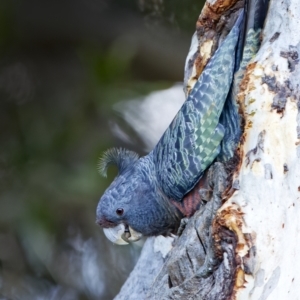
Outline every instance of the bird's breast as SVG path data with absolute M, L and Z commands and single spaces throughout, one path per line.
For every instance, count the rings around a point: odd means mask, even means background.
M 182 201 L 178 202 L 180 201 L 171 200 L 172 204 L 185 216 L 183 217 L 190 217 L 198 210 L 200 206 L 202 201 L 199 192 L 199 190 L 203 187 L 205 179 L 205 176 L 203 176 L 192 190 L 185 195 Z

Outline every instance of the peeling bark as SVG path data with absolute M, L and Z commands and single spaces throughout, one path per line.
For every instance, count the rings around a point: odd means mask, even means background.
M 218 47 L 218 45 L 222 42 L 229 32 L 232 27 L 237 16 L 237 13 L 240 8 L 244 7 L 244 0 L 207 0 L 196 23 L 196 31 L 193 39 L 191 48 L 186 61 L 186 68 L 184 79 L 185 93 L 188 95 L 208 62 Z
M 300 250 L 300 105 L 299 81 L 300 77 L 299 57 L 300 45 L 300 2 L 295 0 L 274 1 L 270 2 L 270 8 L 262 35 L 262 44 L 260 50 L 248 66 L 240 85 L 238 100 L 243 118 L 244 132 L 238 152 L 240 159 L 229 177 L 214 164 L 210 169 L 207 183 L 200 192 L 206 203 L 188 221 L 181 235 L 174 241 L 172 249 L 164 259 L 158 259 L 150 252 L 151 265 L 159 263 L 147 284 L 135 281 L 136 285 L 132 288 L 132 280 L 128 279 L 117 299 L 136 299 L 130 297 L 130 286 L 132 291 L 143 284 L 139 299 L 300 299 L 300 258 L 298 254 Z M 204 17 L 210 12 L 212 18 L 219 19 L 226 9 L 233 9 L 238 1 L 208 1 L 196 24 L 210 24 Z M 197 77 L 205 65 L 206 57 L 201 55 L 196 59 L 194 55 L 191 61 L 191 79 L 187 84 L 192 86 L 193 76 Z M 132 272 L 137 276 L 146 270 L 137 268 Z M 142 256 L 138 264 L 149 261 L 149 257 Z M 212 3 L 222 4 L 219 9 L 212 10 Z M 209 45 L 206 49 L 209 56 L 214 46 Z M 146 242 L 153 247 L 155 238 Z M 207 33 L 204 43 L 210 39 Z M 216 43 L 212 34 L 212 45 Z M 198 26 L 197 33 L 201 31 Z
M 290 1 L 272 1 L 264 30 L 262 34 L 262 45 L 253 62 L 248 68 L 239 97 L 243 104 L 243 110 L 245 121 L 245 129 L 241 151 L 243 155 L 241 168 L 236 172 L 235 177 L 240 183 L 240 188 L 225 204 L 234 203 L 240 206 L 246 226 L 242 229 L 244 234 L 248 234 L 255 249 L 249 271 L 245 276 L 244 288 L 239 290 L 236 299 L 298 299 L 300 294 L 300 279 L 297 271 L 300 265 L 300 261 L 297 255 L 300 249 L 298 211 L 300 170 L 299 157 L 299 85 L 300 71 L 298 63 L 298 57 L 300 41 L 300 34 L 298 29 L 300 17 L 300 1 Z

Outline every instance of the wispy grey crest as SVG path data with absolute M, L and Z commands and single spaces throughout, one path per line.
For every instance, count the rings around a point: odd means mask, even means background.
M 99 160 L 98 166 L 98 170 L 101 175 L 105 177 L 107 177 L 107 170 L 110 164 L 111 165 L 116 165 L 120 174 L 125 171 L 128 167 L 133 165 L 139 158 L 139 156 L 136 152 L 132 151 L 122 148 L 114 148 L 116 147 L 106 150 L 103 155 Z
M 195 204 L 185 200 L 187 193 L 192 190 L 207 169 L 220 154 L 222 149 L 221 144 L 225 134 L 225 146 L 223 146 L 225 156 L 231 155 L 239 139 L 240 130 L 239 125 L 239 120 L 233 112 L 237 112 L 236 106 L 228 106 L 222 125 L 220 117 L 224 109 L 224 102 L 234 100 L 228 96 L 231 86 L 236 63 L 236 49 L 239 39 L 241 24 L 243 20 L 243 11 L 241 11 L 238 18 L 230 32 L 212 57 L 196 83 L 188 98 L 154 149 L 146 156 L 139 158 L 136 153 L 123 149 L 111 149 L 104 154 L 99 166 L 101 171 L 105 176 L 108 164 L 115 163 L 119 169 L 119 173 L 100 199 L 97 209 L 97 221 L 101 226 L 109 228 L 122 223 L 145 236 L 168 234 L 176 231 L 182 217 L 187 215 L 186 213 L 190 206 L 197 208 L 198 201 L 195 197 Z M 234 119 L 231 125 L 232 115 Z

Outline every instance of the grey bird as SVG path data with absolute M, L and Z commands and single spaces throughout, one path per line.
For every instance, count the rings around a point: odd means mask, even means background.
M 243 15 L 242 11 L 230 32 L 213 56 L 202 73 L 187 99 L 154 149 L 146 156 L 140 157 L 134 152 L 122 149 L 110 149 L 104 155 L 100 164 L 101 174 L 106 175 L 107 168 L 112 163 L 117 165 L 119 173 L 100 199 L 97 209 L 97 221 L 99 225 L 107 229 L 112 228 L 121 228 L 122 237 L 125 242 L 137 239 L 141 236 L 166 235 L 176 232 L 181 219 L 185 216 L 185 212 L 197 209 L 197 204 L 189 200 L 185 203 L 185 197 L 195 186 L 208 168 L 220 153 L 221 149 L 221 143 L 225 133 L 224 127 L 220 122 L 220 117 L 231 86 L 235 65 L 235 56 Z

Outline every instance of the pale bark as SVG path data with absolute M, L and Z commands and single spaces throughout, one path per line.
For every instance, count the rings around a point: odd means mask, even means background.
M 210 230 L 217 246 L 219 262 L 212 275 L 200 279 L 194 276 L 203 265 L 207 254 L 197 234 L 206 221 L 205 213 L 197 212 L 189 221 L 182 235 L 175 241 L 173 249 L 165 259 L 160 253 L 154 251 L 154 237 L 147 242 L 137 266 L 116 299 L 145 299 L 147 294 L 150 299 L 293 299 L 300 299 L 300 217 L 300 94 L 299 90 L 300 78 L 300 67 L 298 63 L 298 54 L 300 50 L 300 2 L 296 0 L 272 0 L 262 36 L 262 45 L 256 56 L 248 66 L 238 97 L 245 120 L 245 128 L 240 150 L 240 163 L 231 181 L 234 191 L 218 211 Z M 147 280 L 143 280 L 149 266 L 152 270 Z M 139 298 L 130 297 L 139 290 Z M 167 240 L 166 249 L 171 244 Z M 206 206 L 213 202 L 209 201 Z
M 244 137 L 245 141 L 242 147 L 242 164 L 239 172 L 236 177 L 240 185 L 240 189 L 229 200 L 226 205 L 236 204 L 240 206 L 244 216 L 244 223 L 243 232 L 250 234 L 252 239 L 250 247 L 255 247 L 255 254 L 250 274 L 245 276 L 244 288 L 240 289 L 236 299 L 300 299 L 300 278 L 299 274 L 300 262 L 300 204 L 300 181 L 299 114 L 299 93 L 300 71 L 298 63 L 298 55 L 300 48 L 300 2 L 297 0 L 272 1 L 270 7 L 263 35 L 262 45 L 252 65 L 249 66 L 244 83 L 243 90 L 238 97 L 244 104 L 244 111 L 246 123 Z

